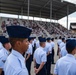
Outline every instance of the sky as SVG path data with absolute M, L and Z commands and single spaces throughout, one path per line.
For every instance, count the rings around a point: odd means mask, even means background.
M 69 15 L 69 19 L 68 23 L 69 21 L 68 26 L 68 30 L 70 27 L 70 23 L 75 22 L 76 22 L 76 12 L 75 12 Z M 62 25 L 67 28 L 67 17 L 63 17 L 65 18 L 60 19 L 58 22 Z M 70 2 L 74 4 L 76 4 L 76 0 L 63 0 L 61 1 L 66 1 Z
M 76 4 L 76 0 L 63 0 L 61 1 L 66 1 L 71 3 Z
M 68 30 L 70 26 L 70 23 L 76 23 L 76 12 L 75 12 L 70 15 L 69 16 L 68 21 L 69 19 L 68 24 Z M 67 17 L 63 17 L 65 18 L 60 19 L 58 22 L 62 25 L 67 28 Z

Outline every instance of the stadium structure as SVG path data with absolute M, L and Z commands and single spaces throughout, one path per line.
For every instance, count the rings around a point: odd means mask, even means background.
M 70 3 L 65 1 L 59 0 L 1 0 L 0 3 L 0 13 L 4 13 L 18 15 L 18 17 L 16 18 L 9 18 L 9 16 L 7 17 L 0 17 L 0 23 L 2 31 L 1 29 L 0 33 L 6 33 L 6 26 L 9 25 L 20 25 L 28 27 L 32 29 L 33 31 L 31 36 L 41 36 L 41 35 L 45 36 L 58 37 L 59 35 L 68 37 L 69 36 L 73 36 L 73 35 L 75 36 L 73 31 L 71 30 L 66 29 L 68 28 L 68 15 L 73 14 L 71 13 L 75 12 L 76 8 L 75 4 Z M 66 19 L 67 23 L 67 28 L 64 27 L 58 23 L 52 22 L 51 19 L 53 19 L 57 21 L 62 18 L 64 17 L 67 16 L 67 21 Z M 37 17 L 49 19 L 51 20 L 48 22 L 38 21 L 33 19 L 33 20 L 28 19 L 30 18 L 29 16 L 32 16 L 33 18 L 35 17 Z M 28 16 L 28 17 L 27 21 L 26 19 L 21 19 L 24 17 L 20 18 L 19 16 L 21 15 L 26 16 Z
M 75 32 L 76 34 L 76 23 L 70 23 L 70 28 L 74 34 Z

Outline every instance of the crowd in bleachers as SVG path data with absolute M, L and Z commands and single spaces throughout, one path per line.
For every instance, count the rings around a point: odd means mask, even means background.
M 59 35 L 63 35 L 54 27 L 56 26 L 54 26 L 48 22 L 40 22 L 40 25 L 46 29 L 52 36 L 52 34 Z
M 21 26 L 24 26 L 32 29 L 32 34 L 36 34 L 37 36 L 41 36 L 41 35 L 47 36 L 47 34 L 45 32 L 42 28 L 40 28 L 37 24 L 37 23 L 39 23 L 39 25 L 41 25 L 46 31 L 49 32 L 50 35 L 53 35 L 53 34 L 57 36 L 57 35 L 62 35 L 65 34 L 65 35 L 72 36 L 72 31 L 67 30 L 66 28 L 59 24 L 59 23 L 52 23 L 50 24 L 49 22 L 42 22 L 42 21 L 32 21 L 32 20 L 29 20 L 29 21 L 28 20 L 20 20 L 20 19 L 10 19 L 9 18 L 3 21 L 2 22 L 1 28 L 2 28 L 3 32 L 5 33 L 6 32 L 6 26 L 10 26 L 10 25 L 21 25 Z M 63 32 L 61 33 L 61 32 Z M 62 33 L 64 33 L 62 34 Z
M 7 18 L 9 19 L 2 21 L 2 23 L 1 27 L 3 31 L 3 33 L 6 33 L 6 26 L 15 25 L 19 25 L 27 27 L 32 29 L 32 34 L 36 34 L 37 36 L 41 36 L 42 35 L 47 36 L 45 32 L 43 31 L 45 30 L 43 30 L 39 27 L 35 21 L 28 20 L 30 21 L 26 20 L 22 20 L 12 19 Z
M 73 36 L 74 35 L 71 30 L 67 30 L 68 29 L 59 24 L 59 23 L 51 23 L 51 24 L 49 22 L 39 22 L 39 24 L 43 27 L 52 35 L 52 34 L 55 34 L 55 35 L 61 35 L 62 36 L 64 34 L 65 34 L 64 36 L 67 35 L 70 37 L 70 36 Z M 63 32 L 61 33 L 61 32 Z M 62 33 L 64 33 L 62 34 Z M 58 31 L 59 30 L 59 31 Z
M 72 31 L 70 30 L 66 30 L 68 29 L 64 27 L 58 23 L 51 23 L 54 24 L 59 30 L 60 28 L 60 32 L 61 31 L 65 34 L 69 36 L 72 35 Z

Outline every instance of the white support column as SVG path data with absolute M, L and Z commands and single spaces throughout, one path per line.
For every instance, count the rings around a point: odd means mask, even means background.
M 69 16 L 69 5 L 67 5 L 67 28 L 68 30 L 68 26 Z
M 51 24 L 52 14 L 52 0 L 50 0 L 50 22 Z
M 28 14 L 27 12 L 28 18 L 28 26 L 29 24 L 29 12 L 30 8 L 29 10 L 30 4 L 30 0 L 28 0 Z
M 23 7 L 21 7 L 21 19 L 23 19 Z

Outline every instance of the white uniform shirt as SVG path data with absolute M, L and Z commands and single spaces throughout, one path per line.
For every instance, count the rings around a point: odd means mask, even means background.
M 18 52 L 14 50 L 13 49 L 10 55 L 9 55 L 5 63 L 4 68 L 5 75 L 28 75 L 28 73 L 27 69 L 25 65 L 25 58 Z
M 47 63 L 45 62 L 47 61 L 46 52 L 45 53 L 44 48 L 40 47 L 36 49 L 34 53 L 34 59 L 35 59 L 37 64 L 41 64 L 43 62 Z
M 34 43 L 36 43 L 36 39 L 34 39 Z
M 35 43 L 36 45 L 36 39 L 34 39 L 32 43 L 33 48 Z
M 46 46 L 45 46 L 44 50 L 46 53 L 47 55 L 48 52 L 52 53 L 52 47 L 50 43 L 46 42 Z
M 39 48 L 40 46 L 40 42 L 38 40 L 36 43 L 36 48 Z
M 74 56 L 70 54 L 67 54 L 67 55 L 59 59 L 56 64 L 54 70 L 54 74 L 59 75 L 71 75 L 69 74 L 67 74 L 67 72 L 71 64 L 75 63 L 76 64 L 76 60 Z M 72 69 L 72 72 L 74 68 L 74 67 L 73 65 L 73 68 L 71 68 L 70 73 Z M 70 74 L 72 75 L 74 75 L 74 74 Z M 76 67 L 76 65 L 74 66 Z M 76 70 L 76 69 L 75 68 L 75 70 Z M 76 74 L 75 74 L 75 75 L 76 75 Z
M 61 51 L 61 47 L 62 49 L 65 45 L 65 43 L 63 42 L 59 44 L 61 45 L 59 47 Z
M 53 49 L 55 45 L 55 43 L 51 41 L 51 45 Z
M 62 41 L 60 38 L 57 42 L 57 43 L 59 46 Z
M 32 48 L 32 44 L 30 42 L 27 52 L 26 50 L 26 54 L 31 54 L 32 56 L 33 49 Z
M 32 46 L 34 47 L 34 39 L 32 42 Z
M 62 48 L 61 49 L 60 53 L 61 57 L 66 56 L 68 53 L 65 46 Z
M 76 75 L 76 62 L 72 62 L 74 63 L 71 63 L 69 68 L 68 69 L 66 73 L 66 75 Z
M 9 54 L 9 52 L 4 48 L 3 47 L 0 51 L 0 68 L 3 69 L 4 67 L 4 65 Z

